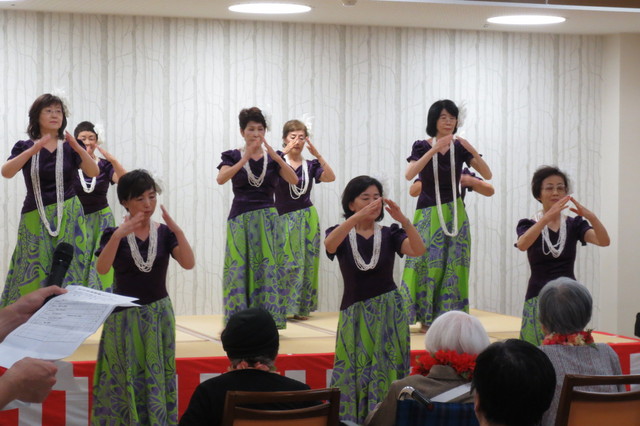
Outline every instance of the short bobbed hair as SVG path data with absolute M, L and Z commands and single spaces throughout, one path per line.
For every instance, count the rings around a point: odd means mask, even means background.
M 63 118 L 61 127 L 58 130 L 58 139 L 64 139 L 64 131 L 67 125 L 67 114 L 66 107 L 60 97 L 53 95 L 49 93 L 45 93 L 36 99 L 30 108 L 29 113 L 29 124 L 27 129 L 27 133 L 32 140 L 36 140 L 42 137 L 39 120 L 42 110 L 53 105 L 60 106 L 62 110 Z
M 78 138 L 79 134 L 86 131 L 93 133 L 96 137 L 96 139 L 98 139 L 98 135 L 95 129 L 94 124 L 88 121 L 83 121 L 77 125 L 74 131 L 74 138 Z
M 566 277 L 561 277 L 549 282 L 544 286 L 539 295 L 538 300 L 539 313 L 540 321 L 547 333 L 571 334 L 583 331 L 591 319 L 593 302 L 592 297 L 588 290 L 585 286 L 570 278 Z
M 545 353 L 530 343 L 517 339 L 510 339 L 490 344 L 477 358 L 472 381 L 477 397 L 476 411 L 480 412 L 489 422 L 506 426 L 531 426 L 539 424 L 543 415 L 550 405 L 555 392 L 556 378 L 554 367 Z
M 239 114 L 239 124 L 241 129 L 245 130 L 249 122 L 254 122 L 262 124 L 266 130 L 268 126 L 267 125 L 266 120 L 261 110 L 257 107 L 253 107 L 247 108 L 241 110 Z
M 428 330 L 425 337 L 425 346 L 427 351 L 432 352 L 436 352 L 440 350 L 453 350 L 459 353 L 464 353 L 476 355 L 483 351 L 490 343 L 486 330 L 478 319 L 464 312 L 458 311 L 449 311 L 439 316 L 432 324 Z
M 436 101 L 430 108 L 428 112 L 427 120 L 427 124 L 426 131 L 429 136 L 433 137 L 437 136 L 437 122 L 443 110 L 445 110 L 452 115 L 457 119 L 459 114 L 459 110 L 455 103 L 450 100 L 446 99 Z M 453 131 L 454 135 L 457 131 L 457 124 Z
M 305 136 L 309 136 L 307 127 L 302 121 L 295 119 L 286 122 L 283 127 L 282 135 L 282 139 L 285 139 L 288 135 L 290 133 L 294 131 L 305 131 Z
M 160 186 L 155 181 L 148 171 L 141 169 L 137 169 L 126 173 L 118 179 L 117 193 L 120 203 L 131 200 L 132 199 L 138 197 L 148 190 L 153 190 L 160 195 L 161 191 Z
M 355 213 L 349 208 L 349 204 L 353 201 L 368 188 L 372 185 L 376 186 L 380 193 L 380 197 L 383 197 L 383 188 L 381 183 L 376 179 L 372 177 L 363 175 L 351 179 L 345 188 L 342 195 L 342 205 L 344 213 L 344 218 L 346 219 L 350 217 Z M 382 220 L 384 216 L 384 209 L 382 206 L 380 214 L 376 219 L 376 221 Z
M 538 168 L 535 172 L 532 178 L 531 184 L 531 188 L 532 194 L 536 200 L 540 200 L 541 193 L 542 189 L 542 184 L 545 179 L 552 176 L 557 176 L 561 177 L 564 181 L 566 190 L 566 194 L 570 192 L 570 183 L 567 175 L 556 166 L 549 166 L 545 165 Z

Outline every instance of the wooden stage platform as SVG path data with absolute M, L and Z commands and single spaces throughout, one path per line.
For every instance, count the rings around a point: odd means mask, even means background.
M 338 312 L 315 312 L 308 321 L 289 320 L 286 330 L 280 330 L 280 354 L 333 353 L 338 320 Z M 176 316 L 177 339 L 176 358 L 200 357 L 226 357 L 220 339 L 220 334 L 223 328 L 223 315 L 209 315 L 205 316 Z M 491 341 L 502 340 L 519 336 L 521 318 L 472 309 L 470 313 L 479 319 L 487 331 Z M 88 339 L 67 361 L 95 361 L 97 353 L 100 335 L 100 331 Z M 639 343 L 639 340 L 605 333 L 595 333 L 594 337 L 597 343 Z M 424 350 L 424 334 L 420 333 L 419 325 L 411 326 L 411 350 Z

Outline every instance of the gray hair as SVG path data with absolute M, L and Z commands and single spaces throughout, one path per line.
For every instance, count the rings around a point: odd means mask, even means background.
M 592 298 L 588 290 L 585 286 L 570 278 L 562 277 L 551 281 L 544 286 L 538 297 L 539 318 L 541 323 L 548 333 L 553 332 L 563 334 L 569 334 L 583 331 L 586 326 L 590 321 L 592 313 Z
M 431 325 L 425 337 L 425 346 L 428 352 L 435 352 L 439 350 L 454 350 L 459 353 L 478 354 L 484 350 L 490 343 L 487 333 L 481 322 L 476 318 L 464 312 L 458 311 L 449 311 L 439 316 Z

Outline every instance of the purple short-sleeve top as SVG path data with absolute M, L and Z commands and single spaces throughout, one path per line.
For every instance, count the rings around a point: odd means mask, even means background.
M 251 211 L 274 207 L 274 192 L 278 181 L 280 165 L 266 154 L 268 159 L 267 166 L 267 170 L 261 186 L 257 187 L 252 186 L 249 182 L 247 173 L 243 166 L 231 179 L 234 197 L 228 219 L 231 219 L 241 214 Z M 216 168 L 220 169 L 224 166 L 233 166 L 241 159 L 242 153 L 239 149 L 227 150 L 221 154 L 222 160 Z M 252 172 L 255 176 L 259 176 L 263 169 L 263 158 L 257 160 L 250 159 L 248 163 Z
M 56 190 L 55 167 L 57 155 L 57 149 L 51 152 L 45 148 L 40 150 L 39 167 L 40 182 L 42 195 L 43 205 L 50 205 L 56 203 Z M 82 161 L 78 153 L 74 151 L 68 142 L 63 142 L 63 173 L 64 201 L 76 195 L 74 181 L 77 177 L 77 171 Z M 22 214 L 35 210 L 37 208 L 35 199 L 31 174 L 31 165 L 34 157 L 32 156 L 25 164 L 22 168 L 22 170 L 27 192 L 23 205 Z M 21 140 L 16 143 L 12 149 L 8 160 L 13 159 L 34 145 L 33 140 Z M 82 141 L 77 142 L 84 148 Z
M 458 190 L 463 163 L 470 165 L 473 156 L 457 139 L 454 141 L 455 161 L 455 169 L 456 187 L 452 189 L 451 182 L 451 151 L 449 150 L 444 154 L 438 153 L 438 173 L 441 201 L 443 205 L 454 200 L 454 190 L 456 199 L 459 194 Z M 431 159 L 423 169 L 419 173 L 419 177 L 422 182 L 422 192 L 418 199 L 417 209 L 431 207 L 436 205 L 435 183 L 433 169 L 433 159 Z M 407 158 L 407 162 L 417 161 L 432 147 L 427 140 L 419 140 L 414 142 L 412 148 L 411 155 Z
M 388 227 L 383 226 L 381 230 L 381 244 L 379 260 L 375 268 L 367 271 L 362 271 L 356 266 L 348 235 L 338 247 L 335 253 L 326 253 L 332 261 L 337 256 L 344 283 L 344 291 L 340 309 L 344 310 L 355 303 L 381 295 L 397 288 L 393 278 L 393 268 L 396 254 L 402 256 L 401 249 L 403 241 L 407 238 L 406 232 L 395 223 Z M 357 244 L 359 252 L 365 262 L 369 262 L 373 254 L 373 236 L 367 239 L 356 233 Z M 338 225 L 336 225 L 327 229 L 325 235 L 329 235 Z
M 121 238 L 113 263 L 114 273 L 114 293 L 138 298 L 137 304 L 146 305 L 168 296 L 166 285 L 166 278 L 169 261 L 172 251 L 178 244 L 175 234 L 164 224 L 159 224 L 158 231 L 158 244 L 156 256 L 150 272 L 142 272 L 136 265 L 133 259 L 127 238 Z M 117 228 L 110 227 L 105 229 L 101 238 L 100 247 L 94 254 L 98 257 Z M 149 239 L 142 241 L 136 237 L 136 244 L 143 259 L 147 259 L 149 247 Z
M 554 258 L 551 254 L 544 254 L 542 248 L 542 234 L 535 241 L 527 250 L 527 255 L 530 266 L 531 272 L 525 299 L 527 300 L 537 296 L 547 282 L 560 277 L 567 277 L 575 279 L 574 268 L 578 240 L 582 245 L 586 245 L 585 234 L 591 227 L 588 222 L 580 216 L 566 218 L 566 226 L 567 232 L 565 245 L 564 249 L 558 258 Z M 516 231 L 519 238 L 532 226 L 537 222 L 531 219 L 521 219 L 518 223 Z M 549 237 L 552 244 L 556 244 L 559 238 L 559 232 L 549 229 Z
M 295 200 L 291 195 L 289 183 L 280 176 L 279 177 L 278 184 L 275 190 L 275 205 L 280 215 L 281 215 L 313 206 L 310 196 L 313 183 L 320 183 L 320 178 L 324 170 L 318 159 L 312 160 L 305 160 L 308 168 L 308 178 L 309 182 L 306 192 Z M 299 180 L 297 187 L 302 189 L 303 183 L 302 179 L 303 169 L 301 164 L 295 171 Z
M 93 191 L 89 193 L 85 191 L 80 181 L 80 173 L 76 174 L 75 186 L 77 195 L 81 202 L 83 207 L 84 213 L 88 214 L 96 212 L 108 207 L 107 193 L 110 185 L 115 183 L 113 180 L 114 168 L 108 160 L 100 158 L 98 162 L 100 173 L 96 178 L 96 182 Z M 90 187 L 92 179 L 80 171 L 82 175 L 87 187 Z

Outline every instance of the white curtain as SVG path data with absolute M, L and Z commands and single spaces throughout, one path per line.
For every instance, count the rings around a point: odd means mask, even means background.
M 242 145 L 236 116 L 241 108 L 256 105 L 270 112 L 272 131 L 266 136 L 272 145 L 279 147 L 283 122 L 313 114 L 313 141 L 337 173 L 337 182 L 315 186 L 313 196 L 324 229 L 341 221 L 340 195 L 348 179 L 366 173 L 382 179 L 388 196 L 399 202 L 406 215 L 413 218 L 415 200 L 410 198 L 404 172 L 413 141 L 425 138 L 426 113 L 433 101 L 444 98 L 466 103 L 469 115 L 461 133 L 481 152 L 493 171 L 496 194 L 490 199 L 471 193 L 466 200 L 472 227 L 471 307 L 513 315 L 520 315 L 529 272 L 526 255 L 513 247 L 517 220 L 531 215 L 540 207 L 529 192 L 530 175 L 541 164 L 556 164 L 569 173 L 577 199 L 598 214 L 601 120 L 602 37 L 594 36 L 481 32 L 396 28 L 66 14 L 1 11 L 0 16 L 0 132 L 4 137 L 4 159 L 17 139 L 26 139 L 27 111 L 37 95 L 62 87 L 70 102 L 69 131 L 82 120 L 104 123 L 106 147 L 127 169 L 146 168 L 158 175 L 166 188 L 161 200 L 192 242 L 198 263 L 192 272 L 172 265 L 169 272 L 170 293 L 178 314 L 222 313 L 222 277 L 226 219 L 232 198 L 231 185 L 218 186 L 215 181 L 221 151 Z M 3 219 L 0 223 L 0 283 L 5 279 L 14 243 L 25 188 L 20 174 L 13 179 L 0 181 Z M 320 310 L 337 311 L 342 291 L 338 264 L 321 257 Z M 598 250 L 580 247 L 575 275 L 596 294 L 599 288 Z M 121 213 L 113 188 L 109 198 L 119 220 Z M 399 284 L 402 260 L 396 266 Z

